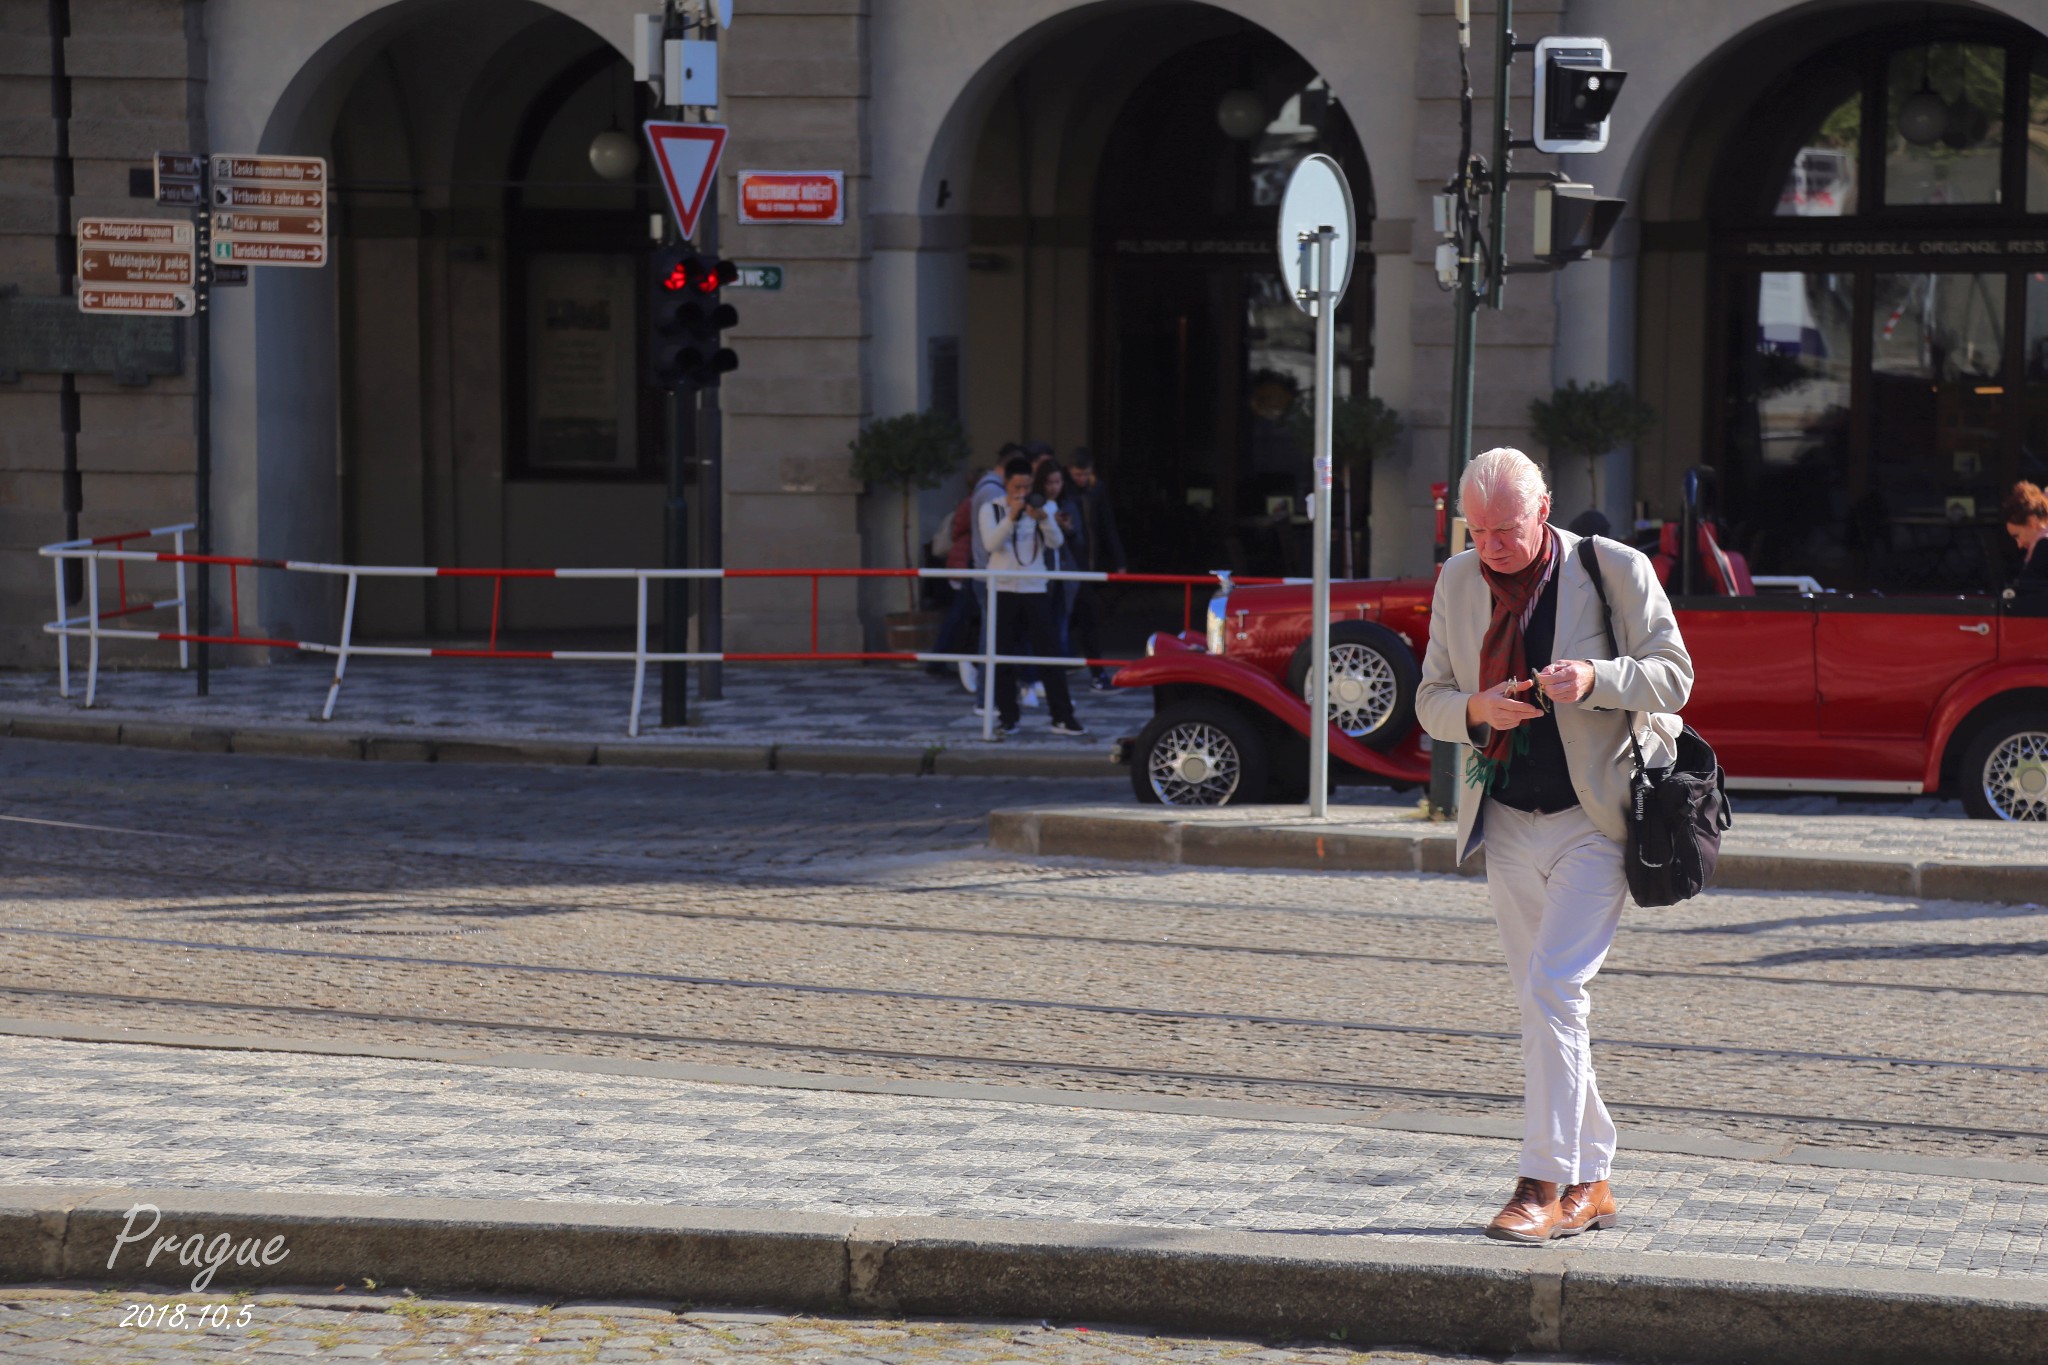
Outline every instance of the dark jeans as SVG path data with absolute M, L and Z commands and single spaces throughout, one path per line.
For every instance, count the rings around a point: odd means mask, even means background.
M 1062 634 L 1062 652 L 1079 654 L 1091 660 L 1103 657 L 1099 635 L 1099 620 L 1096 605 L 1096 583 L 1073 581 L 1064 584 L 1067 594 L 1065 627 Z M 1100 675 L 1111 671 L 1104 667 L 1092 667 L 1092 671 Z
M 1053 612 L 1055 605 L 1049 593 L 1005 593 L 997 594 L 997 635 L 1000 654 L 1023 654 L 1054 657 L 1061 655 Z M 1072 722 L 1074 711 L 1064 669 L 1044 665 L 1037 670 L 1046 690 L 1049 711 L 1054 722 Z M 1019 718 L 1017 665 L 1001 664 L 996 668 L 995 693 L 999 717 L 1005 725 L 1015 725 Z
M 981 580 L 970 580 L 955 591 L 937 638 L 935 653 L 978 653 L 983 645 L 979 626 L 985 606 L 986 584 Z M 953 665 L 933 665 L 933 671 L 950 671 Z

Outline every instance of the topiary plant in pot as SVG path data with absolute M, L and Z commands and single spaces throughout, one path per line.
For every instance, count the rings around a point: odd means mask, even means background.
M 938 487 L 963 464 L 970 450 L 958 421 L 944 412 L 929 410 L 873 421 L 850 443 L 852 476 L 876 488 L 887 488 L 900 494 L 902 513 L 902 550 L 904 567 L 917 568 L 912 552 L 911 518 L 915 492 Z M 919 580 L 906 577 L 907 614 L 890 620 L 892 635 L 904 632 L 914 637 L 924 628 L 917 611 Z
M 1659 414 L 1622 382 L 1584 384 L 1572 380 L 1554 390 L 1550 398 L 1532 400 L 1529 411 L 1533 434 L 1555 459 L 1568 456 L 1587 458 L 1593 506 L 1599 503 L 1598 460 L 1619 447 L 1637 442 L 1655 426 Z

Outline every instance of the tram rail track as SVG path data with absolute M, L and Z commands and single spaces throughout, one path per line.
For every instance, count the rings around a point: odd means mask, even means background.
M 1398 954 L 1335 949 L 1311 949 L 1181 938 L 1122 936 L 695 909 L 598 905 L 578 909 L 655 917 L 881 933 L 921 934 L 1043 943 L 1243 955 L 1286 960 L 1356 962 L 1497 970 L 1499 959 L 1435 954 Z M 1603 977 L 1725 981 L 1769 985 L 2048 1000 L 2048 988 L 2005 987 L 1687 968 L 1640 967 L 1610 963 L 1602 967 Z M 1014 881 L 963 884 L 853 883 L 794 877 L 767 878 L 749 874 L 732 880 L 772 880 L 812 887 L 820 893 L 841 896 L 851 891 L 896 895 L 979 893 L 1011 900 L 1044 899 L 1048 893 L 1019 890 Z M 355 897 L 390 895 L 419 897 L 420 892 L 386 891 L 153 869 L 147 873 L 116 869 L 117 876 L 203 882 L 210 887 L 241 886 L 262 892 Z M 1361 911 L 1314 907 L 1257 907 L 1258 913 L 1490 924 L 1486 916 L 1435 915 L 1406 911 Z M 1228 913 L 1249 910 L 1239 903 L 1125 895 L 1088 897 L 1100 904 Z M 388 907 L 415 911 L 453 909 L 454 913 L 502 913 L 502 900 L 491 895 L 435 888 L 432 906 Z M 1620 934 L 1703 937 L 1700 928 L 1670 929 L 1624 924 Z M 9 867 L 43 866 L 78 875 L 76 864 L 36 858 L 9 858 Z M 1772 936 L 1772 944 L 1835 942 L 1822 936 L 1782 933 Z
M 369 1023 L 701 1047 L 918 1064 L 1047 1073 L 1065 1072 L 1127 1079 L 1296 1090 L 1355 1096 L 1376 1096 L 1457 1101 L 1501 1106 L 1506 1113 L 1520 1110 L 1520 1094 L 1372 1082 L 1138 1066 L 1068 1060 L 938 1052 L 573 1025 L 231 1001 L 0 984 L 0 994 L 189 1010 L 341 1018 Z M 2048 1141 L 2048 1131 L 1948 1124 L 1921 1121 L 1665 1103 L 1609 1100 L 1609 1108 L 1636 1113 L 1891 1131 L 1903 1133 L 1999 1138 L 2020 1141 Z M 280 1050 L 291 1050 L 291 1039 L 279 1038 Z
M 1230 1024 L 1519 1043 L 1519 1033 L 1428 1024 L 1403 1024 L 1236 1011 L 1179 1009 L 1135 1004 L 1064 1000 L 639 970 L 343 950 L 286 945 L 217 943 L 213 941 L 2 925 L 0 935 L 175 950 L 243 954 L 408 968 L 591 978 L 699 988 L 1095 1015 L 1166 1021 Z M 1761 1047 L 1732 1044 L 1596 1037 L 1593 1042 L 1605 1048 L 1671 1053 L 1706 1054 L 1795 1063 L 1819 1062 L 1981 1072 L 2026 1076 L 2048 1076 L 2048 1065 Z

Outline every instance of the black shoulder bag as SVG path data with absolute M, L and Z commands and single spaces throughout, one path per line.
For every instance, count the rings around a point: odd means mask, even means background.
M 1626 713 L 1629 739 L 1634 758 L 1625 863 L 1628 884 L 1635 903 L 1647 908 L 1674 904 L 1698 894 L 1713 877 L 1722 833 L 1733 825 L 1722 769 L 1710 745 L 1687 723 L 1678 738 L 1676 760 L 1667 768 L 1647 768 L 1635 731 L 1635 713 Z M 1614 658 L 1622 656 L 1592 536 L 1579 544 L 1580 558 L 1601 602 L 1607 636 Z

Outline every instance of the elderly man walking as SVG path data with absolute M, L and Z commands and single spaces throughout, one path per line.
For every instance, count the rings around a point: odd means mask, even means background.
M 1514 1194 L 1486 1230 L 1495 1239 L 1535 1244 L 1612 1224 L 1617 1208 L 1608 1183 L 1618 1135 L 1597 1087 L 1590 1050 L 1588 986 L 1609 951 L 1627 893 L 1624 859 L 1633 722 L 1648 765 L 1670 764 L 1694 673 L 1670 606 L 1647 557 L 1620 543 L 1591 537 L 1620 650 L 1610 649 L 1600 599 L 1579 554 L 1582 538 L 1548 524 L 1551 503 L 1540 468 L 1520 451 L 1500 447 L 1477 456 L 1465 471 L 1458 497 L 1475 546 L 1445 563 L 1435 590 L 1429 643 L 1415 708 L 1434 741 L 1463 746 L 1457 841 L 1460 861 L 1484 845 L 1489 896 L 1520 1008 L 1524 1077 L 1524 1130 Z

